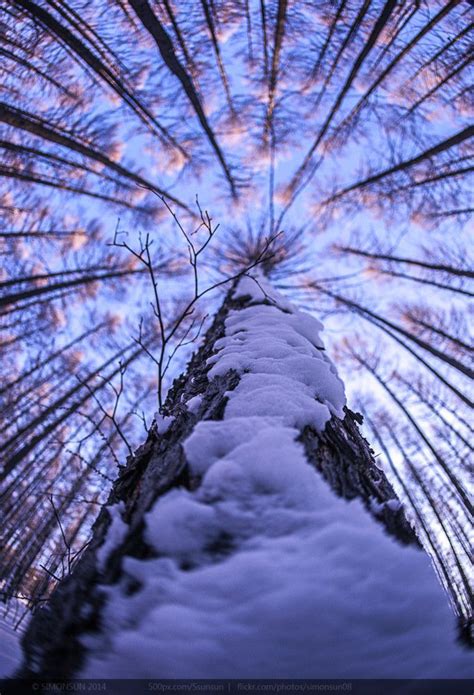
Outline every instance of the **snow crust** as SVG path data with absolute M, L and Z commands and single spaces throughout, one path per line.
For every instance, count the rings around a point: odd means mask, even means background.
M 159 499 L 147 515 L 145 537 L 158 553 L 156 559 L 125 558 L 123 584 L 105 589 L 108 597 L 103 617 L 104 629 L 81 675 L 85 677 L 234 678 L 353 678 L 372 677 L 389 678 L 468 677 L 471 672 L 471 657 L 455 644 L 453 618 L 424 552 L 396 544 L 370 516 L 358 500 L 349 502 L 337 497 L 307 462 L 302 445 L 295 440 L 307 423 L 321 430 L 333 412 L 341 416 L 345 393 L 332 365 L 320 349 L 320 323 L 276 300 L 274 306 L 255 305 L 228 315 L 226 333 L 211 361 L 210 377 L 235 369 L 242 375 L 236 390 L 229 392 L 223 420 L 200 422 L 183 445 L 191 470 L 203 478 L 197 490 L 174 489 Z M 244 277 L 236 290 L 258 302 L 269 295 L 271 289 Z M 131 595 L 126 591 L 130 577 L 142 587 Z

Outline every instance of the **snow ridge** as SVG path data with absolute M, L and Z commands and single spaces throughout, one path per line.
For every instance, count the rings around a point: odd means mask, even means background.
M 350 677 L 461 677 L 469 673 L 469 660 L 455 644 L 450 614 L 427 557 L 416 549 L 400 546 L 385 534 L 357 500 L 349 502 L 337 497 L 308 463 L 297 437 L 307 424 L 320 432 L 333 414 L 342 417 L 345 400 L 342 382 L 322 349 L 319 321 L 294 309 L 258 276 L 241 280 L 234 295 L 251 297 L 251 305 L 227 315 L 224 337 L 216 343 L 216 353 L 210 360 L 209 378 L 235 370 L 242 376 L 236 388 L 229 392 L 223 420 L 199 422 L 183 445 L 187 462 L 201 481 L 196 490 L 174 489 L 158 499 L 146 517 L 145 539 L 158 553 L 155 559 L 125 558 L 123 584 L 108 589 L 104 634 L 88 646 L 95 650 L 81 676 L 182 678 L 231 677 L 343 678 Z M 141 587 L 130 595 L 126 585 L 132 580 Z

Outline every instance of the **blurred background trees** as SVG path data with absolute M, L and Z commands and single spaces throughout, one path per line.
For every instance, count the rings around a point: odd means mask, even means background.
M 472 373 L 468 312 L 473 276 L 467 245 L 471 213 L 472 139 L 472 9 L 468 2 L 232 0 L 171 2 L 167 0 L 0 0 L 2 101 L 0 105 L 0 347 L 3 368 L 0 388 L 2 551 L 0 582 L 2 597 L 21 596 L 30 605 L 45 598 L 86 544 L 89 530 L 121 462 L 138 446 L 158 407 L 156 358 L 163 348 L 149 271 L 130 249 L 148 249 L 168 330 L 195 295 L 195 271 L 182 230 L 201 247 L 208 235 L 201 218 L 221 226 L 198 259 L 203 288 L 223 281 L 250 263 L 275 234 L 273 281 L 294 300 L 325 319 L 328 346 L 345 380 L 350 402 L 363 411 L 367 435 L 406 506 L 457 612 L 465 620 L 469 614 L 467 519 L 472 510 L 468 497 L 470 435 L 468 386 Z M 166 374 L 165 388 L 177 374 L 219 300 L 219 293 L 205 294 L 167 345 L 165 361 L 181 346 Z

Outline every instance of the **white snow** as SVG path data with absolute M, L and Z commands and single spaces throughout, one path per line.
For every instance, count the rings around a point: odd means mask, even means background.
M 184 443 L 184 449 L 187 460 L 193 472 L 197 474 L 203 474 L 209 467 L 232 451 L 242 440 L 247 441 L 254 437 L 265 425 L 271 427 L 273 423 L 273 418 L 244 417 L 240 418 L 225 419 L 221 421 L 203 421 L 197 424 L 192 433 Z
M 307 412 L 308 423 L 322 430 L 331 413 L 343 417 L 345 398 L 343 383 L 338 377 L 334 366 L 321 349 L 322 343 L 320 336 L 321 324 L 315 319 L 298 311 L 291 314 L 285 313 L 276 306 L 256 305 L 231 313 L 225 322 L 226 336 L 216 342 L 217 353 L 208 360 L 212 366 L 209 377 L 226 374 L 231 368 L 242 374 L 250 372 L 241 379 L 234 399 L 240 391 L 242 399 L 256 403 L 258 390 L 263 389 L 261 406 L 254 405 L 260 411 L 253 414 L 277 414 L 268 412 L 268 405 L 280 400 L 290 406 L 294 403 L 297 411 L 298 422 L 294 421 L 295 425 L 304 426 L 302 420 Z M 315 408 L 314 398 L 319 399 L 326 409 Z M 249 390 L 253 395 L 249 399 Z M 280 406 L 280 412 L 286 409 Z
M 234 298 L 237 299 L 245 297 L 250 297 L 251 301 L 262 302 L 266 297 L 265 293 L 263 290 L 262 279 L 259 274 L 254 272 L 253 275 L 243 275 L 240 279 L 237 287 L 234 292 Z
M 279 421 L 288 425 L 302 428 L 306 425 L 311 425 L 321 432 L 330 417 L 329 408 L 315 400 L 314 392 L 298 380 L 274 374 L 251 374 L 243 375 L 236 389 L 232 394 L 227 413 L 228 417 L 234 417 L 247 415 L 252 416 L 262 415 L 276 417 L 275 424 Z
M 122 516 L 125 509 L 124 503 L 122 501 L 114 505 L 107 506 L 107 510 L 111 518 L 111 523 L 108 529 L 106 539 L 102 546 L 97 550 L 98 569 L 103 570 L 110 554 L 124 539 L 128 530 L 128 525 L 123 521 Z
M 276 306 L 255 305 L 229 314 L 225 334 L 212 361 L 211 376 L 235 369 L 242 375 L 236 390 L 230 392 L 223 421 L 200 422 L 183 445 L 191 470 L 204 477 L 197 490 L 174 489 L 159 499 L 146 517 L 146 538 L 160 556 L 146 561 L 129 557 L 124 560 L 125 573 L 141 582 L 141 589 L 128 596 L 123 585 L 108 588 L 103 629 L 81 677 L 254 678 L 406 678 L 469 677 L 472 659 L 455 642 L 454 621 L 427 557 L 421 550 L 400 546 L 372 519 L 357 499 L 350 503 L 337 497 L 307 462 L 302 445 L 295 440 L 306 423 L 321 431 L 332 413 L 341 414 L 344 401 L 343 385 L 321 349 L 320 323 L 295 311 L 291 314 L 287 303 Z M 248 294 L 250 278 L 240 281 L 238 292 Z M 263 301 L 255 289 L 252 301 Z
M 197 395 L 193 397 L 186 401 L 186 406 L 189 411 L 193 413 L 195 413 L 198 409 L 201 404 L 202 400 L 202 396 L 201 395 Z
M 275 289 L 261 272 L 259 268 L 255 267 L 252 271 L 248 272 L 239 279 L 237 286 L 234 290 L 233 296 L 235 299 L 244 298 L 250 298 L 250 303 L 260 303 L 266 300 L 272 302 L 285 309 L 293 310 L 293 306 L 279 293 Z
M 184 555 L 201 550 L 203 546 L 218 534 L 216 522 L 216 513 L 212 506 L 201 503 L 192 495 L 183 490 L 173 490 L 163 498 L 162 504 L 158 504 L 147 514 L 146 523 L 145 539 L 156 548 L 158 552 L 177 556 Z
M 165 434 L 169 429 L 175 419 L 174 416 L 166 416 L 159 414 L 161 413 L 156 412 L 154 416 L 154 420 L 156 431 L 161 435 Z
M 172 550 L 169 557 L 145 561 L 126 559 L 126 572 L 145 583 L 142 590 L 128 598 L 117 589 L 110 594 L 106 615 L 109 642 L 94 653 L 82 675 L 86 677 L 299 677 L 332 678 L 383 677 L 388 678 L 469 677 L 472 673 L 472 657 L 454 644 L 453 618 L 424 552 L 397 545 L 369 516 L 358 501 L 347 502 L 335 497 L 313 472 L 306 491 L 314 506 L 310 512 L 281 505 L 277 496 L 261 495 L 245 500 L 245 488 L 238 489 L 244 499 L 217 505 L 216 512 L 240 538 L 239 550 L 220 563 L 203 562 L 191 571 L 180 570 L 178 560 L 183 553 Z M 188 515 L 182 525 L 189 528 L 190 520 Z M 201 539 L 199 523 L 196 536 Z

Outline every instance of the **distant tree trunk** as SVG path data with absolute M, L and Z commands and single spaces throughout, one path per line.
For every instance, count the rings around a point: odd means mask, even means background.
M 107 505 L 101 512 L 93 527 L 93 538 L 71 575 L 62 581 L 48 605 L 40 609 L 33 618 L 23 641 L 24 661 L 20 676 L 68 677 L 77 675 L 88 654 L 80 638 L 87 632 L 101 631 L 101 614 L 104 604 L 103 587 L 119 582 L 122 576 L 122 561 L 126 555 L 142 559 L 155 556 L 144 538 L 145 515 L 157 499 L 172 488 L 183 487 L 191 492 L 199 487 L 201 480 L 191 471 L 182 445 L 200 422 L 223 420 L 229 393 L 235 390 L 241 378 L 234 369 L 209 379 L 210 365 L 205 362 L 216 353 L 216 341 L 225 335 L 225 321 L 230 311 L 239 312 L 255 302 L 274 311 L 274 304 L 267 298 L 259 301 L 246 296 L 234 297 L 231 289 L 199 348 L 190 360 L 186 372 L 175 381 L 168 395 L 164 408 L 165 412 L 174 418 L 170 427 L 161 436 L 156 425 L 151 428 L 146 441 L 127 461 L 113 487 Z M 344 420 L 332 415 L 321 434 L 308 425 L 301 430 L 299 440 L 304 448 L 308 462 L 315 468 L 315 475 L 321 474 L 338 495 L 350 499 L 358 496 L 390 533 L 403 543 L 419 543 L 408 523 L 392 489 L 384 474 L 375 464 L 372 450 L 357 428 L 363 417 L 346 408 Z M 112 519 L 107 506 L 123 502 L 122 520 L 129 526 L 122 542 L 111 550 L 104 563 L 103 555 L 98 559 L 99 550 L 107 538 Z M 197 396 L 201 397 L 197 407 L 188 406 L 189 401 Z M 225 552 L 232 553 L 232 546 Z

